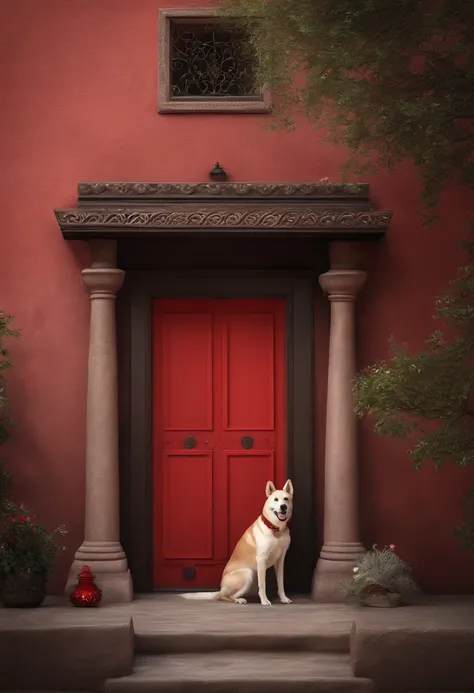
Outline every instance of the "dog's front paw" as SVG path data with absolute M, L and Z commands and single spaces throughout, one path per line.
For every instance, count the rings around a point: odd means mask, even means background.
M 247 604 L 247 600 L 243 598 L 238 598 L 234 601 L 236 601 L 236 603 L 241 604 Z
M 280 597 L 280 602 L 283 604 L 291 604 L 292 602 L 292 600 L 285 596 L 284 597 Z
M 265 599 L 261 599 L 261 604 L 264 606 L 270 606 L 271 604 L 271 602 L 267 599 L 269 598 L 263 598 Z

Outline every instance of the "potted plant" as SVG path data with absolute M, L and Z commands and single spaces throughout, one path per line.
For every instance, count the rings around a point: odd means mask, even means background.
M 36 515 L 29 513 L 22 505 L 18 507 L 10 504 L 9 511 L 3 513 L 0 519 L 0 600 L 5 607 L 15 607 L 19 608 L 40 606 L 46 595 L 46 586 L 47 578 L 58 552 L 63 548 L 58 539 L 66 534 L 65 526 L 59 526 L 53 532 L 48 532 L 45 527 L 36 521 Z
M 411 576 L 410 567 L 395 553 L 395 545 L 391 544 L 380 549 L 374 544 L 370 550 L 358 558 L 353 569 L 353 577 L 351 581 L 343 584 L 343 591 L 347 595 L 356 597 L 361 605 L 380 607 L 396 607 L 408 602 L 418 588 Z

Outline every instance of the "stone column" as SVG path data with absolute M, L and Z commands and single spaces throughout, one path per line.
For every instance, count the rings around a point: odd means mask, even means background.
M 125 272 L 116 268 L 116 241 L 93 241 L 91 245 L 93 254 L 93 265 L 82 272 L 82 280 L 89 292 L 91 301 L 87 393 L 86 442 L 86 484 L 84 541 L 76 553 L 69 575 L 66 587 L 67 593 L 76 582 L 77 575 L 82 565 L 89 565 L 103 591 L 103 603 L 127 602 L 133 599 L 133 587 L 126 557 L 120 542 L 119 515 L 118 419 L 118 396 L 115 307 L 116 293 L 123 283 Z
M 313 579 L 313 598 L 319 601 L 330 602 L 342 601 L 341 580 L 351 578 L 355 558 L 365 550 L 360 541 L 358 507 L 357 424 L 352 386 L 356 371 L 355 300 L 366 279 L 366 271 L 343 269 L 330 269 L 319 277 L 321 288 L 327 294 L 331 304 L 326 431 L 324 531 L 324 541 Z

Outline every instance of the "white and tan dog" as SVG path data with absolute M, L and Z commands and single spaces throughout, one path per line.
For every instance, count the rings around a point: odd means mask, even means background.
M 293 486 L 291 481 L 287 480 L 282 490 L 276 490 L 272 481 L 266 483 L 267 498 L 260 516 L 246 531 L 237 544 L 224 570 L 221 582 L 220 591 L 183 594 L 179 596 L 187 599 L 232 602 L 245 605 L 244 595 L 250 592 L 257 575 L 258 595 L 263 606 L 271 605 L 266 593 L 266 572 L 269 567 L 275 567 L 279 600 L 286 605 L 292 601 L 286 596 L 284 586 L 284 566 L 285 556 L 290 544 L 290 535 L 287 525 L 292 514 L 293 504 Z

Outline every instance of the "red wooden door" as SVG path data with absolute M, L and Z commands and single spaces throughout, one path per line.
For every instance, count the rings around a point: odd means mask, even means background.
M 236 542 L 261 511 L 265 499 L 264 490 L 267 479 L 283 484 L 286 470 L 285 399 L 286 388 L 285 347 L 285 299 L 160 299 L 153 302 L 153 431 L 154 487 L 154 582 L 156 587 L 213 587 L 219 585 L 222 570 Z

